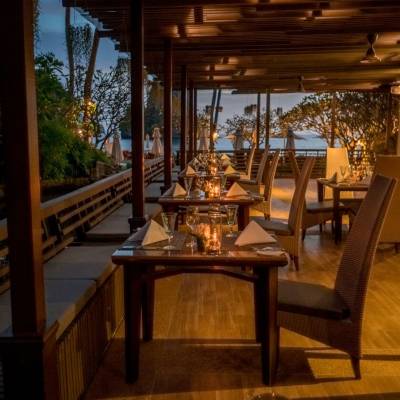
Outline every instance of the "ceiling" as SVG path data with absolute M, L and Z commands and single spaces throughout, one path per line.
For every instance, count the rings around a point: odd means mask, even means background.
M 165 39 L 170 38 L 173 44 L 174 70 L 175 84 L 179 85 L 181 65 L 187 66 L 190 81 L 198 88 L 232 88 L 244 91 L 263 91 L 267 89 L 276 92 L 345 90 L 372 90 L 385 88 L 400 80 L 400 0 L 327 0 L 323 1 L 281 0 L 145 0 L 145 63 L 148 71 L 162 78 L 163 70 L 163 51 Z M 77 7 L 87 17 L 96 23 L 103 37 L 109 37 L 114 40 L 118 49 L 122 51 L 129 49 L 129 4 L 131 0 L 63 0 L 63 5 Z M 382 60 L 366 64 L 360 63 L 368 48 L 367 34 L 379 33 L 374 46 L 377 56 Z

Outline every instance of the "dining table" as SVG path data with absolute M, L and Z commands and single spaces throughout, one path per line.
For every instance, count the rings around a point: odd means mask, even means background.
M 140 368 L 140 355 L 141 331 L 144 341 L 152 340 L 153 336 L 154 302 L 154 280 L 179 274 L 194 273 L 221 274 L 240 279 L 253 283 L 255 311 L 255 324 L 256 340 L 260 345 L 262 372 L 262 380 L 267 385 L 271 385 L 274 380 L 278 361 L 279 341 L 279 331 L 277 323 L 277 302 L 278 268 L 287 265 L 288 261 L 287 256 L 276 244 L 268 244 L 269 248 L 264 248 L 265 244 L 249 245 L 239 247 L 234 244 L 236 239 L 223 235 L 221 249 L 218 253 L 201 252 L 194 248 L 190 248 L 186 246 L 190 236 L 183 232 L 175 232 L 172 240 L 175 250 L 163 250 L 164 241 L 145 246 L 138 242 L 128 239 L 112 256 L 112 260 L 115 264 L 123 266 L 124 276 L 125 341 L 125 378 L 128 383 L 133 383 L 138 379 Z
M 243 230 L 249 222 L 250 216 L 250 210 L 251 206 L 263 201 L 263 196 L 249 191 L 246 195 L 231 196 L 227 196 L 226 192 L 217 197 L 207 197 L 204 192 L 201 192 L 197 195 L 191 194 L 188 196 L 183 195 L 181 196 L 173 196 L 165 194 L 158 198 L 158 203 L 162 206 L 163 211 L 178 212 L 180 208 L 190 206 L 209 206 L 213 204 L 226 205 L 234 204 L 238 206 L 238 212 L 237 217 L 239 230 Z
M 321 178 L 317 179 L 317 183 L 318 201 L 324 201 L 324 194 L 326 186 L 332 190 L 333 198 L 333 217 L 334 225 L 333 223 L 334 240 L 336 244 L 340 243 L 342 239 L 342 213 L 340 205 L 341 198 L 341 194 L 345 192 L 364 192 L 368 191 L 369 187 L 369 183 L 365 183 L 360 181 L 353 181 L 333 182 L 328 179 Z

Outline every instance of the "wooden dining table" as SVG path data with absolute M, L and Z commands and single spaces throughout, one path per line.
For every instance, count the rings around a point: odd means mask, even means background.
M 333 195 L 333 210 L 334 232 L 334 239 L 336 244 L 340 243 L 342 239 L 342 213 L 340 207 L 341 193 L 346 192 L 366 192 L 369 188 L 369 184 L 360 182 L 345 182 L 335 183 L 323 178 L 317 179 L 318 201 L 324 201 L 324 191 L 325 187 L 329 187 L 332 191 Z
M 277 299 L 278 267 L 286 266 L 288 261 L 285 253 L 260 255 L 255 251 L 254 246 L 239 247 L 234 245 L 235 238 L 229 238 L 223 235 L 222 248 L 219 254 L 213 254 L 201 253 L 186 246 L 189 234 L 181 232 L 175 232 L 172 242 L 176 250 L 163 250 L 164 241 L 143 247 L 140 242 L 127 241 L 113 254 L 112 261 L 116 264 L 123 266 L 125 291 L 124 296 L 125 318 L 125 363 L 126 381 L 131 384 L 138 379 L 140 367 L 140 335 L 142 326 L 143 340 L 147 341 L 153 339 L 154 293 L 154 280 L 183 273 L 196 273 L 221 274 L 251 282 L 254 288 L 256 339 L 261 347 L 262 377 L 264 384 L 272 385 L 276 372 L 279 347 L 279 332 L 277 324 Z M 256 245 L 261 248 L 266 245 Z M 248 267 L 244 271 L 243 266 Z M 141 317 L 143 322 L 141 327 Z
M 179 208 L 193 205 L 196 206 L 208 206 L 213 204 L 226 205 L 233 204 L 238 206 L 238 213 L 237 217 L 238 221 L 238 229 L 243 230 L 249 222 L 250 214 L 250 207 L 255 204 L 263 200 L 263 197 L 255 193 L 248 193 L 247 195 L 233 196 L 229 197 L 223 194 L 219 197 L 206 197 L 203 191 L 197 196 L 191 195 L 190 197 L 180 196 L 172 197 L 174 196 L 163 195 L 158 199 L 158 203 L 160 204 L 164 211 L 178 212 Z

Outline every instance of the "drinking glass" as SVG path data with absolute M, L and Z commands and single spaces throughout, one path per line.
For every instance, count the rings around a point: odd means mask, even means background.
M 237 214 L 238 206 L 236 205 L 226 205 L 225 208 L 226 209 L 227 223 L 229 227 L 229 231 L 227 235 L 225 236 L 230 237 L 235 237 L 236 235 L 233 231 L 233 225 L 235 225 L 237 218 Z
M 193 182 L 193 176 L 185 176 L 184 179 L 184 184 L 186 192 L 186 198 L 189 199 L 190 197 L 190 192 Z
M 190 230 L 190 234 L 195 230 L 196 224 L 197 226 L 200 222 L 200 216 L 198 207 L 194 206 L 188 206 L 186 212 L 186 224 Z M 191 239 L 189 243 L 188 242 L 186 246 L 192 248 L 195 246 L 196 242 L 194 239 L 193 235 L 191 234 Z
M 161 215 L 164 228 L 168 236 L 168 245 L 164 246 L 163 249 L 166 250 L 174 250 L 175 246 L 171 245 L 171 239 L 172 241 L 176 221 L 177 213 L 171 212 L 163 212 Z

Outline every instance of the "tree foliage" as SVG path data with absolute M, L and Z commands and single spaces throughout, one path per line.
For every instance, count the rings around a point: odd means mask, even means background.
M 336 123 L 335 136 L 343 146 L 350 150 L 357 148 L 362 148 L 368 151 L 382 150 L 385 145 L 388 110 L 388 94 L 375 92 L 338 92 L 336 96 Z M 332 130 L 332 93 L 321 93 L 307 96 L 297 105 L 283 115 L 281 119 L 284 125 L 289 125 L 295 130 L 310 130 L 315 132 L 329 144 Z M 395 125 L 397 123 L 396 115 L 394 116 Z
M 87 176 L 97 160 L 108 162 L 107 157 L 76 134 L 71 119 L 75 112 L 76 102 L 69 94 L 62 81 L 63 64 L 51 54 L 38 55 L 36 62 L 37 100 L 40 151 L 40 157 L 41 175 L 43 179 L 61 180 L 67 177 Z

